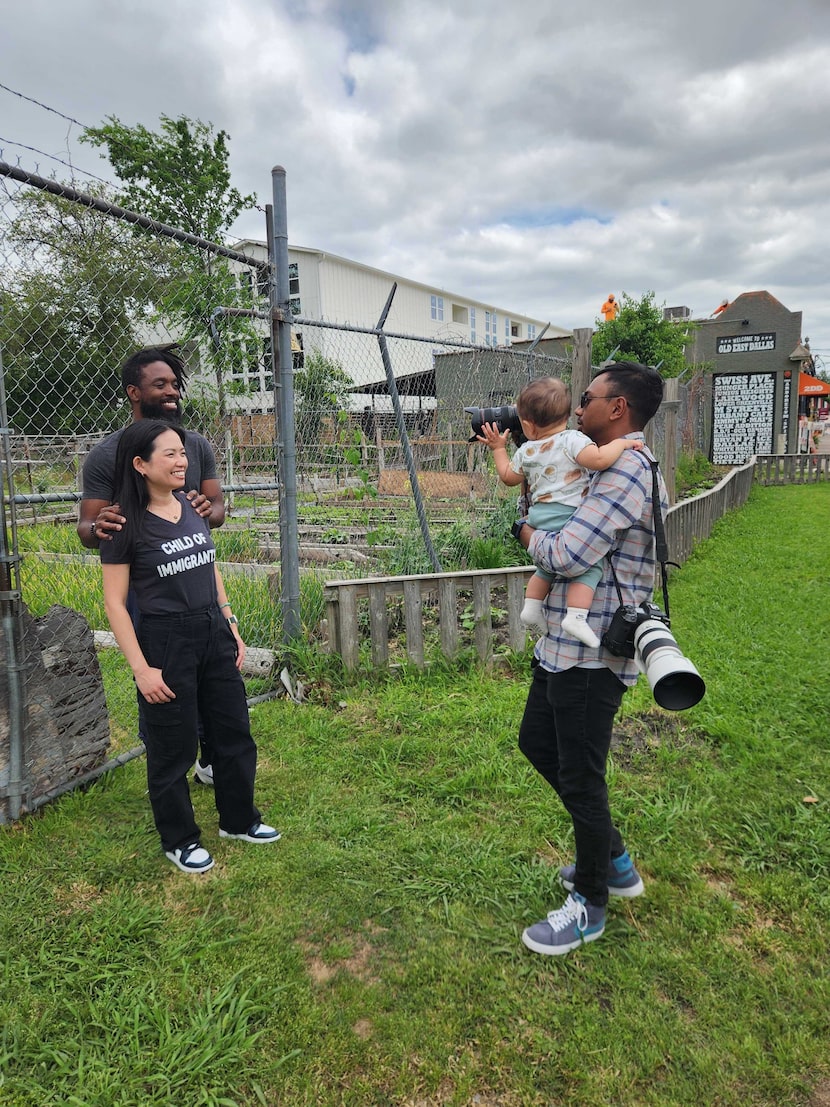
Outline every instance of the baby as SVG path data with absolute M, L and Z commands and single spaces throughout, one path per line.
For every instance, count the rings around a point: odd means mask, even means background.
M 507 431 L 500 433 L 497 426 L 486 423 L 477 439 L 491 449 L 499 477 L 505 485 L 516 486 L 527 480 L 531 502 L 527 521 L 533 528 L 557 532 L 576 510 L 586 489 L 590 471 L 601 471 L 610 468 L 626 449 L 642 449 L 642 440 L 618 438 L 601 447 L 580 431 L 567 429 L 567 421 L 571 412 L 570 390 L 559 379 L 547 377 L 534 380 L 522 389 L 516 401 L 517 412 L 527 441 L 508 459 L 506 448 Z M 567 590 L 567 610 L 561 624 L 562 632 L 593 648 L 600 647 L 600 640 L 587 622 L 595 588 L 601 577 L 601 567 L 596 565 L 570 580 Z M 524 625 L 547 631 L 543 604 L 555 576 L 537 568 L 527 587 L 525 602 L 520 617 Z

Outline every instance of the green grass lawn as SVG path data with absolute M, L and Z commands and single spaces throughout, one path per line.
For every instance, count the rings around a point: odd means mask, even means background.
M 828 616 L 830 485 L 755 489 L 747 507 L 725 519 L 671 582 L 672 629 L 707 681 L 705 700 L 688 714 L 670 715 L 656 710 L 646 685 L 625 698 L 609 772 L 613 807 L 647 886 L 643 898 L 611 905 L 604 938 L 563 958 L 541 958 L 522 947 L 520 931 L 563 901 L 555 870 L 572 857 L 572 833 L 558 801 L 517 751 L 515 738 L 527 684 L 525 666 L 493 675 L 460 666 L 349 684 L 320 669 L 308 704 L 264 703 L 251 712 L 260 754 L 258 793 L 265 817 L 285 832 L 273 848 L 219 840 L 210 790 L 193 790 L 196 812 L 217 867 L 204 877 L 185 876 L 162 857 L 151 820 L 140 759 L 0 833 L 0 958 L 0 1104 L 16 1105 L 402 1105 L 545 1105 L 813 1105 L 830 1103 L 830 789 L 828 785 Z

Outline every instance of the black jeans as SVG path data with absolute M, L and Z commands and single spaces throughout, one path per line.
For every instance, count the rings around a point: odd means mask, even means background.
M 576 850 L 575 889 L 594 905 L 605 905 L 608 899 L 607 878 L 610 857 L 620 855 L 625 848 L 620 834 L 611 819 L 605 775 L 614 717 L 619 707 L 625 687 L 610 669 L 574 667 L 559 673 L 552 673 L 536 665 L 519 734 L 519 748 L 560 797 L 573 822 Z
M 138 730 L 138 740 L 145 743 L 146 733 L 145 710 L 146 701 L 141 693 L 136 688 L 137 698 Z M 212 755 L 200 716 L 198 723 L 199 746 L 201 751 L 200 762 L 204 765 L 210 765 L 212 761 Z M 134 591 L 130 588 L 128 592 L 126 605 L 137 634 L 141 618 L 136 604 Z
M 138 632 L 139 642 L 149 666 L 162 669 L 163 678 L 177 698 L 165 704 L 144 704 L 148 789 L 156 825 L 166 852 L 200 840 L 186 777 L 196 758 L 200 716 L 212 748 L 216 803 L 222 830 L 241 834 L 261 817 L 253 801 L 257 751 L 251 734 L 244 683 L 235 665 L 237 642 L 220 610 L 214 606 L 203 611 L 176 615 L 142 616 Z

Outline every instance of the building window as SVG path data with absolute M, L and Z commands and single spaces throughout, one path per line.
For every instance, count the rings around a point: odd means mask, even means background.
M 485 345 L 496 347 L 498 344 L 498 318 L 497 313 L 493 312 L 485 311 Z
M 536 336 L 536 325 L 532 324 L 528 324 L 528 339 L 532 341 Z
M 299 316 L 302 314 L 301 307 L 301 301 L 299 297 L 292 297 L 289 301 L 289 309 L 292 316 Z
M 298 263 L 294 262 L 289 264 L 288 268 L 289 278 L 289 296 L 298 296 L 300 293 L 300 286 L 298 270 Z
M 444 321 L 444 302 L 443 297 L 432 295 L 431 298 L 431 319 L 438 321 Z
M 476 341 L 476 311 L 475 307 L 470 307 L 470 338 L 473 343 Z

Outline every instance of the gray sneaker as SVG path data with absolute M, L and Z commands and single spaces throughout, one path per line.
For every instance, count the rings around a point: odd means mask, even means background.
M 642 894 L 644 890 L 644 884 L 633 863 L 628 853 L 624 852 L 620 857 L 612 858 L 608 870 L 608 895 L 627 898 L 634 898 Z M 561 882 L 566 890 L 573 891 L 576 866 L 572 864 L 560 868 L 559 873 Z
M 560 909 L 550 912 L 545 919 L 526 929 L 522 935 L 522 941 L 532 951 L 546 955 L 561 955 L 578 948 L 583 944 L 597 939 L 604 933 L 606 909 L 589 903 L 578 892 L 571 892 Z

